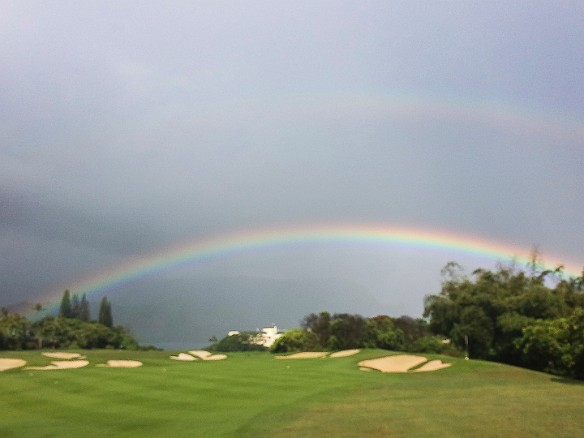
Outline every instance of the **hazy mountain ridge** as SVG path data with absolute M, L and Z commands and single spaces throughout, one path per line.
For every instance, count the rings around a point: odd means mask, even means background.
M 296 280 L 244 277 L 208 277 L 191 280 L 179 279 L 168 280 L 156 279 L 131 286 L 111 297 L 115 323 L 129 327 L 140 342 L 167 347 L 171 345 L 181 348 L 204 346 L 211 336 L 222 337 L 231 329 L 250 330 L 273 324 L 283 328 L 297 327 L 301 319 L 308 313 L 321 311 L 361 313 L 365 315 L 373 315 L 387 312 L 368 291 L 358 285 L 336 279 L 310 279 Z

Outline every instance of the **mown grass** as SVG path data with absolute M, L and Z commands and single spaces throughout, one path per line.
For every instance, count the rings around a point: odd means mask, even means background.
M 451 368 L 429 373 L 391 374 L 358 371 L 357 361 L 389 354 L 382 351 L 369 350 L 352 357 L 333 359 L 279 360 L 266 353 L 246 353 L 230 354 L 228 360 L 215 362 L 176 362 L 167 358 L 172 352 L 92 351 L 83 352 L 91 363 L 89 367 L 74 370 L 36 371 L 11 370 L 0 374 L 0 437 L 101 436 L 263 436 L 278 437 L 335 435 L 340 436 L 386 436 L 431 437 L 438 436 L 509 437 L 581 436 L 584 425 L 584 384 L 555 378 L 549 375 L 492 363 L 438 357 L 454 364 Z M 140 359 L 145 365 L 137 369 L 115 369 L 94 367 L 110 359 Z M 37 352 L 3 352 L 0 357 L 24 358 L 31 365 L 47 365 L 51 359 L 44 358 Z

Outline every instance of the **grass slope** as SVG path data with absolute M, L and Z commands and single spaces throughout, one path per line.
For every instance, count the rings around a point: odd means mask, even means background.
M 333 359 L 279 360 L 266 353 L 230 353 L 228 360 L 215 362 L 178 362 L 168 359 L 170 352 L 83 351 L 92 365 L 81 369 L 52 371 L 33 371 L 13 370 L 0 373 L 0 437 L 131 436 L 318 436 L 333 433 L 337 436 L 371 436 L 444 437 L 455 436 L 494 437 L 577 437 L 584 428 L 584 383 L 556 379 L 552 376 L 497 364 L 440 357 L 455 364 L 450 368 L 431 373 L 388 374 L 359 371 L 357 364 L 360 360 L 387 355 L 389 352 L 368 350 L 352 357 Z M 92 366 L 110 359 L 140 359 L 145 365 L 137 369 L 111 369 Z M 47 365 L 51 359 L 44 358 L 37 352 L 3 352 L 0 357 L 24 358 L 31 365 Z

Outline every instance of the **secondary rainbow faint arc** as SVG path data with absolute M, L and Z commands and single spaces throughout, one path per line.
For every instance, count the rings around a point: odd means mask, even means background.
M 359 115 L 372 119 L 399 117 L 413 118 L 420 117 L 436 117 L 449 121 L 460 121 L 481 123 L 525 134 L 550 136 L 576 142 L 580 144 L 584 143 L 584 128 L 581 122 L 581 115 L 574 113 L 563 113 L 517 105 L 510 101 L 498 100 L 472 99 L 442 95 L 396 92 L 388 94 L 380 93 L 332 92 L 323 94 L 279 94 L 268 96 L 260 96 L 256 99 L 250 98 L 233 106 L 241 108 L 264 107 L 275 109 L 282 106 L 290 110 L 316 117 L 321 117 L 327 114 L 336 118 L 346 115 L 352 117 Z
M 495 259 L 497 261 L 508 261 L 513 260 L 522 265 L 529 261 L 530 250 L 513 244 L 497 242 L 480 237 L 418 228 L 370 224 L 318 224 L 318 225 L 274 227 L 233 232 L 201 240 L 195 240 L 175 246 L 134 259 L 121 266 L 108 270 L 78 281 L 67 288 L 76 293 L 89 295 L 110 290 L 149 275 L 154 275 L 180 266 L 200 263 L 278 247 L 291 247 L 295 245 L 327 245 L 336 243 L 349 244 L 404 245 L 414 247 L 448 249 Z M 544 253 L 546 261 L 545 268 L 553 269 L 561 264 L 565 268 L 564 272 L 570 276 L 580 276 L 581 266 Z M 54 303 L 62 294 L 62 290 L 52 292 L 47 301 Z

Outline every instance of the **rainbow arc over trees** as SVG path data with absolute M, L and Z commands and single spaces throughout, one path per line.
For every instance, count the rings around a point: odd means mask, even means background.
M 247 254 L 270 250 L 275 248 L 321 246 L 337 244 L 352 245 L 369 245 L 418 248 L 422 250 L 441 249 L 450 249 L 463 254 L 471 254 L 493 259 L 502 262 L 514 262 L 518 267 L 525 266 L 530 261 L 531 249 L 508 243 L 494 241 L 477 236 L 434 230 L 429 230 L 418 228 L 364 223 L 353 223 L 349 224 L 320 224 L 293 226 L 272 227 L 232 232 L 205 239 L 199 239 L 174 246 L 133 259 L 124 264 L 88 277 L 57 291 L 52 291 L 44 300 L 55 306 L 66 287 L 74 293 L 91 295 L 115 290 L 131 282 L 181 267 L 217 261 L 233 257 L 242 257 Z M 564 274 L 573 277 L 581 276 L 583 264 L 568 261 L 562 258 L 545 254 L 546 263 L 541 266 L 546 269 L 554 269 L 560 265 L 564 266 Z

